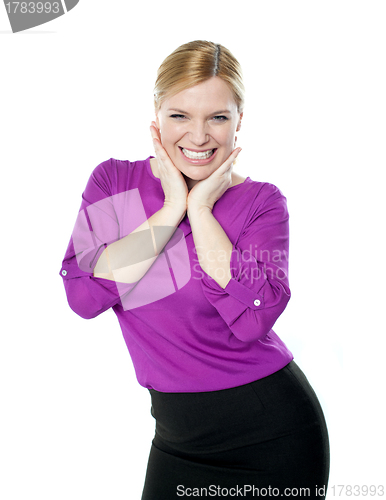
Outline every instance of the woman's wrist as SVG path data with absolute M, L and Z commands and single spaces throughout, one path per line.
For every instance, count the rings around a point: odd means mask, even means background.
M 208 205 L 203 205 L 195 203 L 189 203 L 187 209 L 188 218 L 189 217 L 200 216 L 203 214 L 210 213 L 211 215 L 212 211 L 212 207 L 206 206 Z
M 168 216 L 168 219 L 177 221 L 179 221 L 175 223 L 177 227 L 178 225 L 184 217 L 186 213 L 187 209 L 186 204 L 182 203 L 165 201 L 163 206 L 161 210 Z

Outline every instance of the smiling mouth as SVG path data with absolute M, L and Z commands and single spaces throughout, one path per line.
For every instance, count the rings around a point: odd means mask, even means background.
M 196 152 L 180 147 L 181 150 L 186 157 L 193 160 L 204 160 L 209 158 L 213 155 L 216 150 L 216 148 L 207 150 L 205 151 Z

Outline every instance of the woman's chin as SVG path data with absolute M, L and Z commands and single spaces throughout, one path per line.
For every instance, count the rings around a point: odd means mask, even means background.
M 178 167 L 182 174 L 186 177 L 196 181 L 203 180 L 210 176 L 219 166 L 211 164 L 205 165 L 188 165 L 188 166 L 179 164 Z
M 188 174 L 182 171 L 181 172 L 187 182 L 189 180 L 197 182 L 205 179 L 209 177 L 212 172 L 189 172 Z

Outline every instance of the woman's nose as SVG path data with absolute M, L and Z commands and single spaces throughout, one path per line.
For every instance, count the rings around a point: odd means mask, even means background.
M 189 137 L 192 143 L 193 143 L 198 146 L 202 146 L 203 145 L 209 141 L 209 136 L 208 132 L 206 128 L 206 124 L 200 123 L 192 123 L 189 132 Z

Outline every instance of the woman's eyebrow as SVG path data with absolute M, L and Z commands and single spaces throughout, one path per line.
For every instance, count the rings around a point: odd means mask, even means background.
M 231 111 L 229 110 L 220 110 L 209 114 L 212 115 L 226 114 L 225 113 L 231 114 Z M 169 107 L 168 112 L 173 111 L 183 114 L 189 114 L 188 112 L 175 108 L 170 108 Z
M 182 114 L 188 114 L 187 112 L 176 108 L 170 108 L 169 107 L 168 112 L 173 111 L 175 111 Z
M 212 114 L 214 115 L 224 114 L 226 113 L 231 114 L 231 111 L 226 109 L 224 110 L 216 111 L 216 112 Z

